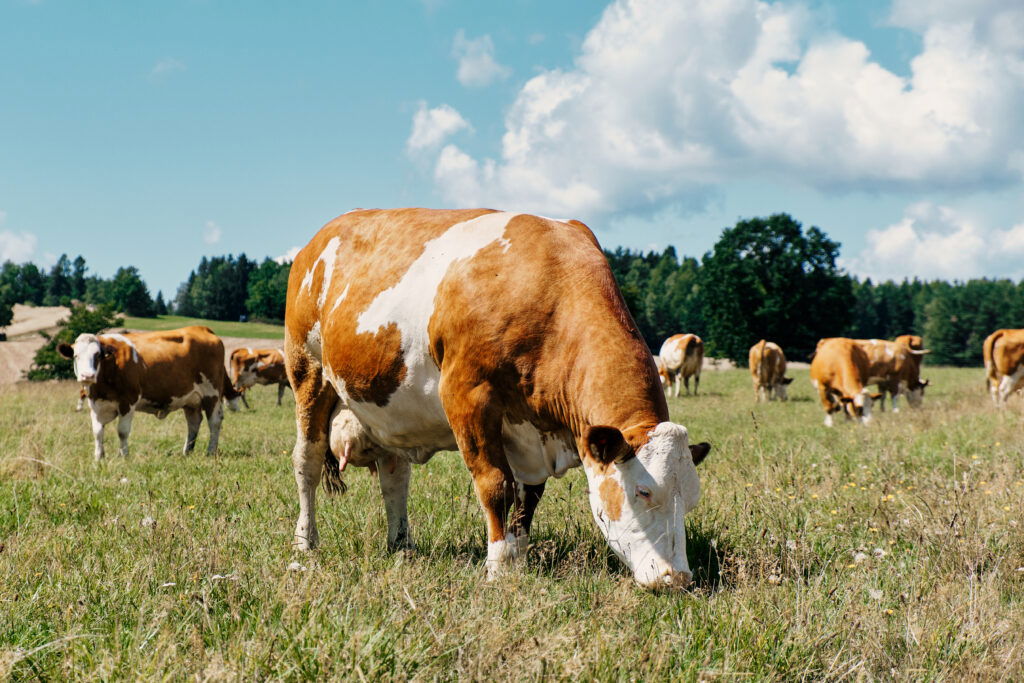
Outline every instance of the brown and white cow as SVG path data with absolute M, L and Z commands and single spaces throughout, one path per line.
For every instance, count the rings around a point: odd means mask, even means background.
M 547 480 L 582 465 L 587 476 L 593 515 L 613 551 L 627 564 L 637 582 L 648 587 L 681 586 L 690 580 L 683 516 L 699 502 L 700 486 L 696 466 L 710 450 L 706 444 L 690 445 L 686 428 L 671 422 L 653 359 L 626 307 L 595 236 L 581 223 L 485 209 L 459 210 L 396 209 L 351 211 L 328 223 L 293 260 L 288 288 L 285 348 L 287 370 L 296 398 L 297 440 L 292 459 L 301 503 L 294 541 L 303 550 L 318 545 L 314 494 L 328 463 L 325 487 L 347 463 L 377 467 L 388 520 L 388 547 L 411 546 L 406 513 L 410 463 L 424 463 L 437 451 L 459 449 L 471 474 L 488 527 L 487 576 L 492 579 L 525 552 L 532 519 Z
M 674 384 L 674 396 L 678 397 L 680 393 L 680 379 L 685 384 L 686 394 L 690 394 L 689 382 L 690 376 L 694 377 L 694 395 L 698 394 L 704 351 L 703 343 L 700 337 L 694 334 L 678 334 L 670 337 L 664 342 L 658 354 L 663 361 L 670 379 Z
M 667 391 L 671 384 L 671 379 L 666 368 L 665 364 L 660 355 L 654 355 L 653 357 L 655 364 L 663 390 Z
M 192 326 L 174 330 L 123 334 L 80 334 L 73 345 L 59 344 L 58 353 L 74 360 L 76 378 L 86 390 L 90 407 L 97 461 L 105 456 L 103 434 L 105 425 L 117 418 L 121 455 L 128 456 L 128 436 L 135 412 L 155 414 L 161 420 L 176 409 L 185 411 L 188 433 L 183 452 L 192 451 L 205 412 L 210 431 L 208 454 L 216 453 L 223 414 L 222 399 L 228 399 L 231 409 L 237 409 L 237 394 L 231 387 L 224 365 L 223 342 L 208 327 Z
M 234 388 L 239 393 L 243 403 L 249 408 L 245 395 L 245 391 L 255 385 L 278 385 L 277 403 L 280 407 L 285 389 L 290 387 L 286 372 L 283 351 L 275 348 L 257 349 L 246 347 L 236 349 L 231 353 L 229 362 L 231 382 Z
M 920 407 L 923 401 L 924 391 L 930 381 L 920 379 L 920 371 L 922 356 L 931 352 L 924 349 L 921 337 L 914 335 L 901 335 L 893 341 L 875 339 L 863 340 L 855 340 L 865 351 L 869 360 L 869 384 L 876 384 L 881 394 L 880 408 L 884 410 L 884 401 L 886 393 L 890 396 L 893 413 L 899 412 L 898 399 L 900 395 L 905 396 L 909 405 L 913 408 Z
M 792 378 L 785 377 L 786 369 L 786 358 L 784 352 L 776 343 L 767 341 L 763 339 L 751 347 L 748 358 L 750 371 L 754 387 L 756 400 L 763 401 L 773 400 L 777 398 L 782 401 L 787 401 L 787 386 L 792 382 Z
M 822 406 L 826 413 L 825 426 L 833 427 L 833 413 L 845 411 L 847 418 L 859 419 L 864 425 L 870 423 L 872 401 L 879 398 L 880 394 L 871 394 L 867 387 L 870 369 L 870 362 L 866 352 L 857 340 L 839 337 L 823 339 L 819 342 L 811 363 L 810 374 L 812 383 L 818 391 Z
M 1024 329 L 1000 329 L 988 336 L 983 343 L 983 353 L 987 385 L 991 397 L 996 405 L 1003 405 L 1014 392 L 1024 388 Z

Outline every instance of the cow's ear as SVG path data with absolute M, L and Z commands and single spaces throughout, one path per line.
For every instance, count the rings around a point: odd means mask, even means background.
M 791 384 L 794 378 L 788 377 L 784 377 L 782 380 L 782 384 L 786 385 Z
M 74 350 L 72 346 L 66 343 L 61 343 L 57 345 L 57 350 L 59 354 L 65 358 L 70 359 L 74 359 Z
M 711 450 L 711 445 L 705 441 L 700 443 L 688 446 L 695 466 L 703 462 Z
M 587 431 L 585 437 L 586 448 L 591 458 L 603 464 L 621 463 L 636 455 L 625 440 L 622 434 L 618 429 L 608 426 L 590 426 Z

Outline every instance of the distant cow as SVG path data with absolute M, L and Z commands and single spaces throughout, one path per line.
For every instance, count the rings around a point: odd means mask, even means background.
M 792 382 L 792 378 L 785 377 L 786 369 L 786 358 L 784 352 L 776 343 L 767 341 L 762 339 L 749 350 L 749 367 L 753 382 L 756 400 L 760 401 L 773 400 L 777 398 L 782 401 L 787 401 L 787 386 Z
M 277 403 L 280 407 L 285 389 L 290 386 L 286 374 L 283 350 L 271 348 L 265 349 L 255 349 L 246 347 L 235 349 L 230 355 L 230 375 L 234 389 L 239 392 L 242 401 L 248 409 L 248 403 L 245 398 L 245 391 L 255 385 L 278 385 Z
M 810 373 L 812 383 L 818 391 L 822 406 L 826 413 L 825 426 L 833 427 L 833 413 L 844 411 L 848 418 L 858 419 L 864 424 L 870 423 L 872 401 L 879 398 L 880 394 L 871 394 L 867 387 L 869 378 L 870 362 L 862 346 L 855 340 L 844 338 L 827 338 L 819 342 L 811 364 Z
M 694 395 L 698 394 L 704 349 L 702 339 L 694 334 L 678 334 L 670 337 L 663 343 L 659 355 L 664 363 L 670 381 L 674 383 L 674 396 L 678 397 L 680 393 L 680 379 L 685 384 L 686 394 L 690 395 L 689 378 L 694 376 Z
M 103 433 L 105 425 L 117 418 L 121 455 L 128 455 L 128 439 L 135 412 L 151 413 L 162 419 L 175 410 L 184 410 L 189 432 L 183 449 L 186 454 L 192 450 L 205 412 L 210 431 L 208 454 L 216 453 L 223 414 L 222 399 L 228 399 L 231 409 L 237 409 L 237 394 L 231 386 L 224 365 L 223 342 L 207 327 L 193 326 L 169 331 L 122 334 L 81 334 L 73 345 L 59 344 L 58 353 L 74 360 L 76 378 L 87 391 L 92 420 L 96 460 L 104 457 Z
M 611 547 L 644 587 L 678 587 L 689 582 L 684 515 L 698 503 L 700 487 L 696 466 L 708 453 L 707 443 L 690 446 L 687 429 L 669 421 L 669 411 L 652 357 L 631 317 L 595 236 L 581 223 L 483 209 L 455 210 L 354 210 L 328 223 L 294 258 L 288 283 L 285 348 L 287 370 L 295 393 L 297 437 L 293 457 L 300 507 L 294 541 L 301 550 L 317 546 L 315 491 L 325 473 L 325 487 L 337 488 L 341 469 L 349 464 L 377 467 L 388 523 L 388 548 L 412 546 L 406 510 L 411 463 L 424 463 L 439 451 L 459 449 L 470 472 L 488 526 L 487 577 L 495 578 L 526 551 L 530 526 L 547 480 L 582 465 L 595 521 Z
M 1014 392 L 1021 389 L 1024 384 L 1024 329 L 1001 329 L 991 334 L 983 343 L 983 353 L 987 384 L 992 400 L 998 405 L 1003 405 Z
M 655 364 L 663 390 L 667 390 L 671 384 L 671 380 L 670 378 L 664 362 L 659 355 L 654 355 L 653 357 Z
M 931 352 L 922 348 L 922 339 L 915 335 L 902 335 L 894 341 L 873 339 L 867 340 L 855 340 L 865 351 L 869 360 L 869 384 L 876 384 L 881 394 L 880 408 L 884 410 L 884 401 L 886 393 L 891 396 L 892 412 L 899 412 L 898 399 L 901 395 L 905 396 L 909 405 L 915 408 L 922 404 L 925 389 L 929 384 L 928 380 L 920 380 L 921 356 Z

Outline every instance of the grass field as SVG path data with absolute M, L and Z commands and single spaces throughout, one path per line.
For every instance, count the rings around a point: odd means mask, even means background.
M 998 412 L 983 394 L 981 370 L 928 369 L 932 385 L 920 412 L 880 415 L 874 425 L 825 428 L 805 371 L 795 371 L 789 404 L 754 405 L 748 376 L 741 370 L 705 374 L 702 397 L 671 400 L 673 417 L 715 448 L 702 469 L 704 499 L 688 520 L 689 555 L 696 587 L 681 594 L 649 594 L 634 587 L 625 569 L 611 555 L 590 517 L 581 470 L 548 484 L 525 566 L 493 585 L 483 582 L 484 524 L 460 458 L 445 453 L 414 469 L 410 517 L 418 553 L 386 554 L 384 514 L 375 481 L 365 469 L 346 472 L 350 492 L 337 499 L 320 498 L 322 549 L 305 556 L 290 549 L 297 502 L 288 453 L 293 439 L 292 401 L 277 410 L 272 387 L 252 390 L 253 411 L 226 415 L 219 457 L 178 454 L 185 432 L 183 414 L 135 419 L 132 457 L 93 464 L 88 415 L 73 413 L 77 387 L 69 383 L 18 386 L 0 396 L 0 679 L 193 678 L 638 679 L 1018 679 L 1024 678 L 1024 470 L 1021 402 Z M 196 452 L 205 447 L 205 425 Z
M 211 320 L 170 315 L 164 315 L 153 318 L 124 317 L 124 327 L 135 330 L 169 330 L 191 325 L 204 325 L 210 327 L 218 336 L 270 339 L 283 339 L 284 326 L 253 322 L 236 322 Z

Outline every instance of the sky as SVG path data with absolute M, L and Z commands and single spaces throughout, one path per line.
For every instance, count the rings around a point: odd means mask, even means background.
M 736 220 L 784 211 L 842 243 L 841 265 L 855 275 L 876 278 L 1024 277 L 1024 4 L 1018 0 L 778 0 L 596 0 L 479 2 L 438 0 L 351 3 L 175 0 L 153 3 L 101 0 L 0 0 L 0 259 L 52 264 L 60 253 L 85 256 L 92 272 L 108 278 L 121 265 L 136 265 L 152 290 L 171 296 L 202 256 L 244 252 L 255 259 L 286 257 L 305 244 L 326 221 L 352 208 L 412 206 L 500 208 L 584 220 L 608 248 L 659 249 L 673 244 L 680 254 L 702 256 Z

